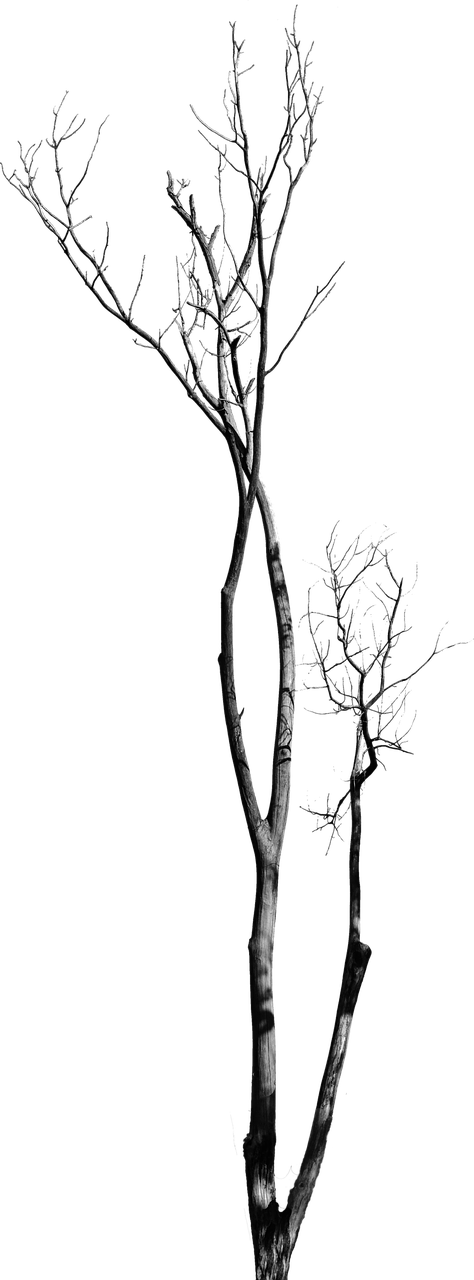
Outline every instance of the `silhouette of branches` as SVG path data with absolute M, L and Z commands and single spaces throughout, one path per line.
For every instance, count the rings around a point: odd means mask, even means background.
M 375 770 L 380 761 L 380 752 L 388 750 L 411 754 L 406 744 L 416 715 L 407 723 L 406 713 L 409 685 L 412 679 L 438 655 L 455 644 L 440 645 L 441 629 L 429 654 L 408 672 L 400 663 L 399 646 L 411 628 L 407 624 L 403 578 L 394 572 L 387 544 L 388 535 L 366 542 L 361 533 L 342 552 L 338 551 L 335 526 L 326 547 L 326 566 L 322 579 L 323 586 L 331 594 L 330 611 L 313 608 L 313 590 L 309 588 L 306 615 L 314 657 L 308 665 L 319 682 L 303 683 L 307 689 L 325 696 L 330 705 L 329 713 L 350 712 L 355 720 L 355 748 L 348 787 L 336 803 L 331 804 L 328 796 L 325 808 L 318 810 L 308 806 L 305 810 L 318 819 L 315 830 L 332 829 L 328 848 L 350 809 L 351 784 L 356 783 L 360 787 Z M 329 714 L 317 708 L 306 708 L 314 714 Z

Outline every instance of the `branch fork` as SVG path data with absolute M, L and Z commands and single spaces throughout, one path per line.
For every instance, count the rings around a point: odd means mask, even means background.
M 335 527 L 326 548 L 327 565 L 321 582 L 332 598 L 332 611 L 312 608 L 312 590 L 308 592 L 306 618 L 314 656 L 309 666 L 319 676 L 320 684 L 304 682 L 306 690 L 327 695 L 333 713 L 352 712 L 355 717 L 355 749 L 348 785 L 336 804 L 331 805 L 328 796 L 326 808 L 321 810 L 306 806 L 306 811 L 318 818 L 317 830 L 332 827 L 329 848 L 351 808 L 351 787 L 361 788 L 380 763 L 380 752 L 386 749 L 410 754 L 406 745 L 415 717 L 405 726 L 406 709 L 410 682 L 436 656 L 453 645 L 440 646 L 440 632 L 428 656 L 404 675 L 392 674 L 392 667 L 400 642 L 409 631 L 405 614 L 397 627 L 405 594 L 403 580 L 395 574 L 387 547 L 387 534 L 375 541 L 363 542 L 361 534 L 341 553 L 337 551 Z M 327 714 L 316 709 L 307 708 L 315 714 Z

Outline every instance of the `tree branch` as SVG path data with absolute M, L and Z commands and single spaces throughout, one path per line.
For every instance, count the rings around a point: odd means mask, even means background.
M 311 583 L 306 590 L 306 608 L 296 626 L 308 622 L 314 659 L 301 658 L 297 664 L 317 673 L 319 681 L 317 685 L 302 684 L 301 692 L 326 692 L 330 709 L 303 708 L 313 716 L 338 716 L 349 709 L 355 716 L 358 760 L 362 743 L 366 752 L 366 763 L 363 769 L 364 783 L 376 767 L 387 768 L 382 759 L 382 751 L 386 749 L 413 756 L 414 752 L 406 749 L 406 743 L 418 717 L 416 709 L 408 727 L 402 730 L 402 720 L 406 715 L 406 699 L 411 695 L 410 682 L 440 653 L 474 643 L 474 637 L 438 647 L 448 623 L 444 622 L 437 632 L 432 651 L 410 674 L 387 683 L 388 667 L 397 644 L 407 632 L 405 607 L 401 630 L 395 630 L 401 605 L 418 585 L 419 571 L 416 563 L 413 584 L 405 590 L 404 578 L 399 580 L 391 565 L 391 549 L 386 546 L 393 535 L 392 530 L 384 531 L 376 541 L 369 539 L 364 548 L 361 542 L 368 526 L 357 534 L 340 558 L 336 557 L 338 520 L 332 528 L 325 550 L 328 568 L 318 567 L 328 581 L 323 582 L 332 592 L 335 612 L 330 614 L 313 608 L 313 591 L 319 580 Z M 346 791 L 335 806 L 329 805 L 329 796 L 323 813 L 306 806 L 302 811 L 317 819 L 315 831 L 331 825 L 332 833 L 327 852 L 331 849 L 334 836 L 349 812 Z M 331 641 L 323 641 L 319 633 L 329 619 L 336 623 L 336 640 L 342 650 L 342 658 L 330 667 L 328 663 Z M 379 580 L 373 586 L 366 578 L 366 571 L 384 565 L 396 587 L 396 594 L 391 593 Z M 362 618 L 357 622 L 363 590 L 368 591 L 375 603 L 366 608 Z M 374 627 L 373 608 L 382 609 L 384 633 Z M 372 646 L 365 644 L 361 622 L 368 615 Z M 349 583 L 345 580 L 346 573 L 359 557 L 363 562 Z M 353 608 L 346 596 L 357 587 L 357 603 Z M 336 680 L 330 673 L 340 665 L 346 674 Z M 370 676 L 378 672 L 376 688 L 369 691 Z M 347 673 L 351 671 L 356 674 L 347 681 Z M 392 735 L 386 731 L 396 722 Z M 387 696 L 396 689 L 397 693 L 387 700 Z
M 312 317 L 323 302 L 325 302 L 336 285 L 331 283 L 342 267 L 345 263 L 341 263 L 326 283 L 321 289 L 318 287 L 300 322 L 292 335 L 282 348 L 279 355 L 276 360 L 266 371 L 266 377 L 276 369 L 285 353 L 293 342 L 308 319 Z M 318 299 L 317 305 L 314 305 Z

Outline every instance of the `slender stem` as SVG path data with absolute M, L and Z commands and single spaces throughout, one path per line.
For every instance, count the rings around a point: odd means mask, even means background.
M 349 877 L 350 891 L 348 940 L 340 993 L 329 1051 L 322 1079 L 310 1136 L 300 1169 L 288 1199 L 289 1229 L 292 1249 L 295 1243 L 320 1170 L 332 1121 L 337 1090 L 343 1069 L 354 1011 L 371 953 L 370 948 L 360 941 L 360 879 L 359 868 L 361 837 L 361 814 L 360 799 L 362 775 L 358 767 L 359 745 L 358 741 L 351 778 L 350 790 L 351 800 L 351 836 L 349 856 Z

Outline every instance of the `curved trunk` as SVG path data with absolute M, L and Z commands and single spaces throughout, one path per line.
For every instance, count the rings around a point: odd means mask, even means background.
M 277 625 L 279 649 L 279 686 L 272 766 L 272 785 L 269 809 L 266 819 L 260 814 L 245 750 L 234 681 L 233 634 L 233 610 L 238 574 L 231 569 L 221 595 L 222 645 L 219 659 L 226 724 L 233 762 L 256 862 L 256 892 L 249 955 L 252 1033 L 252 1083 L 250 1124 L 244 1147 L 249 1210 L 258 1280 L 287 1280 L 291 1250 L 286 1213 L 280 1214 L 276 1199 L 274 1163 L 276 1135 L 276 1052 L 273 998 L 273 953 L 277 903 L 279 862 L 288 812 L 294 703 L 295 665 L 292 623 L 287 589 L 271 509 L 262 484 L 257 481 L 256 498 L 264 530 L 267 566 Z M 235 544 L 233 560 L 239 567 L 242 563 L 249 521 L 243 525 L 242 545 Z M 240 461 L 237 448 L 233 457 L 238 473 Z
M 363 823 L 363 793 L 366 774 L 361 767 L 360 741 L 351 781 L 350 893 L 347 948 L 333 1034 L 304 1157 L 284 1207 L 278 1205 L 278 1187 L 275 1175 L 275 1136 L 277 1132 L 277 1087 L 275 1083 L 275 1029 L 273 1009 L 273 975 L 275 928 L 277 921 L 279 872 L 277 862 L 272 873 L 267 863 L 257 891 L 255 926 L 249 945 L 252 1024 L 252 1087 L 250 1131 L 243 1145 L 257 1280 L 285 1280 L 290 1272 L 291 1257 L 323 1164 L 350 1045 L 355 1009 L 373 948 L 361 938 L 360 863 L 361 827 Z

